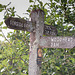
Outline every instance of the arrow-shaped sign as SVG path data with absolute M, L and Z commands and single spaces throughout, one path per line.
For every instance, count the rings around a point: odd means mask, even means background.
M 73 37 L 62 37 L 58 36 L 60 37 L 41 37 L 40 40 L 40 46 L 46 48 L 74 48 L 75 46 L 75 38 Z
M 10 17 L 6 19 L 5 22 L 8 28 L 19 30 L 24 30 L 29 32 L 33 31 L 34 27 L 32 26 L 32 22 L 24 20 L 25 19 L 16 18 Z

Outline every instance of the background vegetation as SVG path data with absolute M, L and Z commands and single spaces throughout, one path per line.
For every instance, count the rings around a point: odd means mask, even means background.
M 30 39 L 29 41 L 30 33 L 25 31 L 14 30 L 14 32 L 9 32 L 7 36 L 7 39 L 5 36 L 2 31 L 2 29 L 7 29 L 7 27 L 5 26 L 3 26 L 3 22 L 0 21 L 0 36 L 4 37 L 5 39 L 2 43 L 0 40 L 0 75 L 28 75 L 28 68 L 29 52 L 29 45 Z M 56 27 L 58 31 L 58 35 L 56 36 L 71 36 L 75 37 L 75 0 L 49 0 L 49 2 L 44 4 L 41 0 L 29 0 L 29 4 L 30 2 L 31 4 L 28 9 L 26 14 L 28 14 L 29 15 L 32 10 L 37 9 L 42 9 L 45 13 L 45 20 L 44 18 L 45 24 L 52 25 Z M 69 49 L 61 49 L 49 48 L 47 49 L 43 49 L 43 54 L 42 71 L 42 75 L 75 75 L 75 48 Z M 15 12 L 15 7 L 12 8 L 8 6 L 10 6 L 10 2 L 9 4 L 5 5 L 0 4 L 0 12 L 4 11 L 4 20 L 10 16 L 11 16 L 15 17 L 16 15 L 15 16 L 16 10 Z M 25 19 L 29 20 L 28 18 L 22 17 Z M 20 19 L 20 16 L 16 16 L 19 17 Z M 6 41 L 8 42 L 5 42 Z

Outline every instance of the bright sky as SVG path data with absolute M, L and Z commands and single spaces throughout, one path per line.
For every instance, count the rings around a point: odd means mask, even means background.
M 27 8 L 28 10 L 29 4 L 30 6 L 29 0 L 0 0 L 0 4 L 6 5 L 9 4 L 10 1 L 11 3 L 10 7 L 13 7 L 14 5 L 16 12 L 17 10 L 17 14 L 22 17 L 26 15 L 22 13 L 26 13 Z M 0 12 L 0 22 L 4 20 L 3 19 L 4 12 Z M 12 31 L 11 29 L 6 29 L 8 30 L 3 30 L 3 32 L 5 35 L 6 37 L 7 33 L 7 32 Z M 42 0 L 44 3 L 49 1 L 47 0 Z M 0 35 L 0 39 L 1 41 L 4 40 Z M 4 23 L 4 25 L 5 25 L 5 24 Z
M 17 14 L 22 17 L 26 15 L 22 13 L 25 13 L 27 9 L 29 6 L 29 0 L 0 0 L 0 4 L 6 5 L 9 4 L 10 1 L 11 3 L 10 7 L 13 7 L 14 5 L 16 12 L 17 10 Z M 4 20 L 3 19 L 4 12 L 0 12 L 0 22 Z M 3 30 L 3 32 L 5 35 L 6 36 L 9 31 L 13 31 L 10 29 L 6 29 L 8 30 Z M 3 41 L 4 40 L 0 35 L 0 40 Z M 4 25 L 5 25 L 5 24 L 4 23 Z

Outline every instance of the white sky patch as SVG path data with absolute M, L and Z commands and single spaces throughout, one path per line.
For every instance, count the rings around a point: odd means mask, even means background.
M 25 13 L 28 8 L 30 4 L 29 5 L 29 0 L 0 0 L 0 4 L 6 5 L 9 4 L 10 1 L 11 3 L 8 7 L 8 8 L 11 7 L 15 7 L 16 12 L 19 16 L 24 17 L 26 15 L 22 13 Z M 5 36 L 7 36 L 7 33 L 11 31 L 12 33 L 13 29 L 11 29 L 7 28 L 9 29 L 4 29 L 2 30 Z M 0 12 L 0 22 L 4 21 L 3 20 L 4 15 L 4 11 L 2 12 Z M 4 38 L 0 36 L 0 40 L 3 41 L 4 41 Z M 3 26 L 6 26 L 4 23 Z
M 1 72 L 5 71 L 6 68 L 4 67 L 5 68 L 1 69 Z

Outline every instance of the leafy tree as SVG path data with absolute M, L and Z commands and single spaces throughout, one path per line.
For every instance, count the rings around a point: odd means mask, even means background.
M 9 32 L 6 39 L 6 37 L 5 37 L 2 31 L 3 28 L 6 29 L 7 27 L 2 27 L 3 23 L 4 22 L 0 22 L 0 36 L 4 37 L 7 42 L 0 42 L 0 75 L 28 75 L 28 67 L 29 51 L 29 36 L 30 38 L 29 32 L 24 31 L 20 31 L 14 30 L 14 32 Z M 29 15 L 31 11 L 37 9 L 42 9 L 45 13 L 45 19 L 44 17 L 45 24 L 51 25 L 56 27 L 58 31 L 58 35 L 56 36 L 71 36 L 75 37 L 75 4 L 74 0 L 49 0 L 49 2 L 44 4 L 41 0 L 29 0 L 29 1 L 31 4 L 28 9 L 27 11 Z M 59 49 L 53 48 L 49 48 L 47 49 L 43 49 L 43 60 L 41 70 L 42 68 L 42 75 L 74 75 L 75 73 L 75 48 L 71 49 Z M 4 15 L 4 19 L 8 18 L 10 16 L 15 16 L 15 7 L 11 8 L 9 8 L 10 3 L 6 5 L 4 5 L 0 4 L 0 12 L 5 11 Z M 9 38 L 9 40 L 7 39 L 8 38 Z

